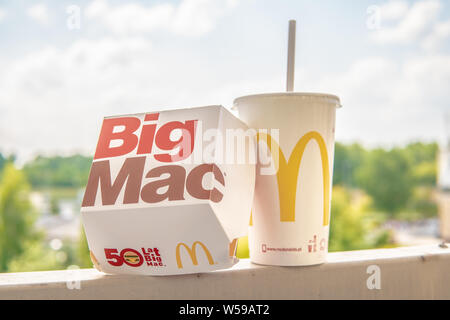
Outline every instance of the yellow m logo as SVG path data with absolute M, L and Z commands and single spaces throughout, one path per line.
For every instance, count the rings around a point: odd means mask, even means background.
M 210 265 L 214 264 L 214 261 L 209 250 L 208 249 L 202 242 L 198 241 L 197 241 L 193 243 L 192 248 L 191 248 L 184 243 L 179 243 L 176 247 L 176 255 L 177 265 L 179 269 L 183 268 L 183 265 L 181 260 L 180 249 L 182 247 L 184 247 L 188 253 L 193 263 L 193 265 L 198 265 L 198 262 L 196 248 L 199 244 L 205 253 L 207 258 Z
M 272 159 L 275 159 L 275 168 L 278 168 L 277 177 L 280 205 L 280 222 L 295 222 L 295 209 L 297 189 L 297 184 L 300 166 L 306 146 L 311 140 L 315 140 L 319 147 L 322 165 L 323 185 L 323 226 L 329 225 L 330 186 L 330 178 L 328 154 L 325 142 L 321 135 L 315 131 L 311 131 L 302 137 L 296 145 L 288 161 L 286 159 L 278 144 L 270 135 L 262 133 L 258 133 L 258 141 L 262 140 L 267 141 L 271 153 Z M 253 225 L 252 217 L 249 225 Z

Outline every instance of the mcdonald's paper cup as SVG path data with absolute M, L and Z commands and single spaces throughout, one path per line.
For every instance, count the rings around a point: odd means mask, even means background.
M 249 128 L 222 106 L 203 107 L 108 117 L 104 119 L 82 205 L 82 218 L 94 266 L 107 273 L 161 275 L 196 273 L 228 268 L 238 261 L 235 256 L 237 239 L 246 234 L 253 198 L 255 178 L 255 161 L 224 161 L 229 134 L 244 132 Z M 249 145 L 241 144 L 243 153 L 251 153 Z
M 238 110 L 240 118 L 253 128 L 258 130 L 258 163 L 256 175 L 255 195 L 249 229 L 249 248 L 251 261 L 259 264 L 287 266 L 302 266 L 320 264 L 325 262 L 328 246 L 334 150 L 335 112 L 340 105 L 339 97 L 326 94 L 296 93 L 275 93 L 254 95 L 237 98 L 234 102 L 234 107 Z

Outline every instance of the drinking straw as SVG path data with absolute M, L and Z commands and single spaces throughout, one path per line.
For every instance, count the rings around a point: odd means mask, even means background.
M 294 80 L 295 58 L 295 51 L 296 29 L 296 21 L 294 20 L 289 20 L 288 46 L 287 72 L 287 76 L 286 89 L 287 92 L 292 92 L 294 88 Z

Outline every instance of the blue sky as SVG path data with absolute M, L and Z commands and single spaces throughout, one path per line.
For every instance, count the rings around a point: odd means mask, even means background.
M 290 0 L 278 1 L 242 0 L 115 1 L 111 0 L 78 1 L 0 1 L 0 151 L 17 153 L 23 160 L 38 153 L 93 153 L 102 117 L 107 115 L 216 104 L 230 108 L 235 97 L 251 93 L 284 91 L 285 85 L 287 26 L 289 19 L 297 19 L 296 91 L 312 91 L 338 94 L 345 108 L 338 110 L 336 139 L 345 142 L 357 141 L 369 146 L 402 144 L 416 140 L 428 141 L 442 139 L 444 135 L 444 115 L 450 111 L 450 2 L 442 0 L 396 0 L 370 1 L 330 0 L 310 1 Z M 78 16 L 66 11 L 72 6 L 80 10 L 80 28 L 70 29 L 66 24 Z

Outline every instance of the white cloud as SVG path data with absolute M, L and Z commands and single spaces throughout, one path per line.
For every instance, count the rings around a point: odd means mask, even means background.
M 6 16 L 6 11 L 4 9 L 0 8 L 0 23 Z
M 346 141 L 358 140 L 372 145 L 381 144 L 390 145 L 401 142 L 408 142 L 413 139 L 430 140 L 438 139 L 442 133 L 443 122 L 442 117 L 448 109 L 450 78 L 450 55 L 425 55 L 424 56 L 407 59 L 400 63 L 378 57 L 366 58 L 356 61 L 346 72 L 322 79 L 316 85 L 314 90 L 338 94 L 341 98 L 344 108 L 338 111 L 336 133 L 338 139 Z
M 376 42 L 382 44 L 388 44 L 392 43 L 397 44 L 407 44 L 412 43 L 417 40 L 436 22 L 439 12 L 442 6 L 439 0 L 426 0 L 416 2 L 406 11 L 404 2 L 392 1 L 385 5 L 380 7 L 382 22 L 381 28 L 373 32 L 372 39 Z M 386 17 L 394 21 L 394 26 L 386 26 L 382 17 Z
M 36 4 L 36 5 L 29 7 L 27 11 L 28 16 L 30 17 L 39 23 L 43 25 L 47 25 L 49 23 L 50 19 L 48 9 L 46 5 L 42 4 Z
M 408 2 L 404 0 L 392 0 L 379 7 L 381 11 L 381 19 L 385 21 L 390 20 L 396 20 L 404 17 L 408 11 L 409 7 Z
M 432 32 L 425 38 L 422 44 L 422 46 L 426 49 L 431 51 L 439 49 L 440 46 L 447 41 L 450 37 L 450 20 L 446 21 L 437 23 L 433 28 Z
M 146 6 L 139 4 L 131 3 L 116 5 L 111 5 L 105 0 L 95 0 L 86 10 L 86 16 L 99 22 L 116 34 L 145 33 L 157 30 L 167 30 L 176 34 L 191 36 L 196 36 L 205 34 L 211 31 L 214 27 L 218 19 L 230 9 L 237 5 L 237 0 L 220 1 L 218 0 L 183 0 L 177 5 L 170 3 L 163 3 L 150 6 Z
M 153 93 L 148 87 L 146 73 L 151 73 L 154 69 L 146 62 L 151 53 L 151 47 L 148 42 L 138 38 L 116 39 L 109 38 L 95 41 L 85 40 L 78 41 L 66 49 L 48 47 L 6 65 L 0 77 L 0 112 L 2 116 L 0 120 L 0 132 L 2 148 L 28 155 L 37 150 L 49 152 L 56 151 L 67 152 L 71 150 L 80 150 L 85 151 L 94 146 L 99 125 L 103 116 L 118 113 L 128 113 L 144 107 L 146 94 Z
M 397 84 L 394 97 L 399 104 L 407 105 L 407 109 L 416 108 L 423 108 L 424 113 L 447 110 L 449 109 L 448 101 L 449 95 L 448 88 L 450 88 L 450 56 L 446 55 L 430 55 L 418 58 L 418 57 L 407 60 L 403 67 L 401 81 Z
M 323 80 L 321 85 L 329 90 L 337 90 L 349 98 L 363 96 L 369 96 L 381 98 L 387 95 L 391 89 L 391 85 L 388 79 L 392 79 L 398 72 L 398 66 L 393 62 L 388 59 L 380 57 L 368 57 L 354 62 L 345 73 L 329 77 Z

